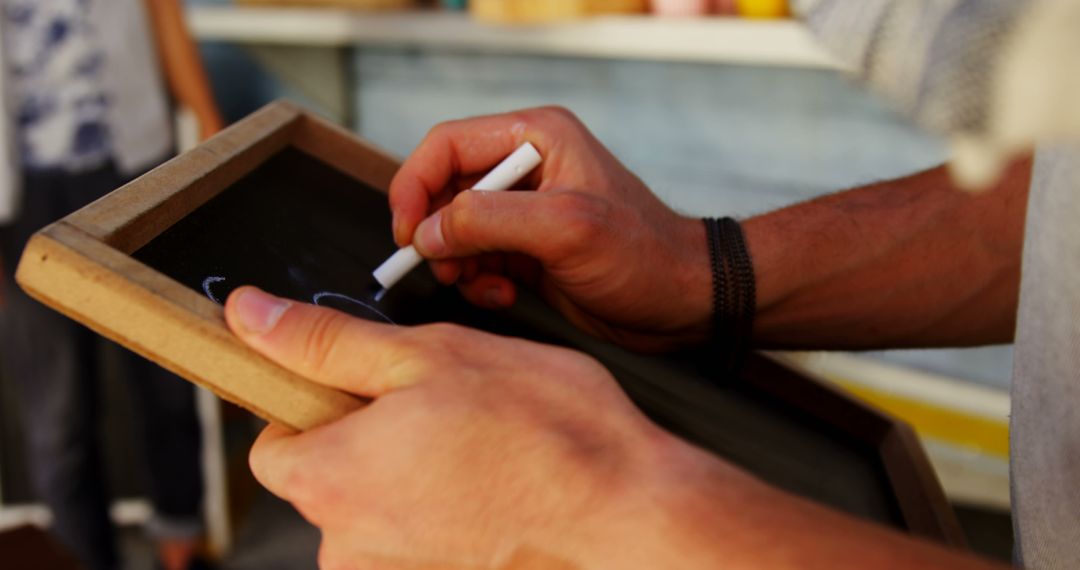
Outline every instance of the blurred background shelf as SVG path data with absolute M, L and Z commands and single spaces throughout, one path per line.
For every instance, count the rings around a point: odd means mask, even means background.
M 750 20 L 731 18 L 665 18 L 642 16 L 600 16 L 573 22 L 538 25 L 495 25 L 476 22 L 463 13 L 433 11 L 367 12 L 338 9 L 219 6 L 194 6 L 188 9 L 188 22 L 199 40 L 265 44 L 284 44 L 318 46 L 407 46 L 529 55 L 732 64 L 838 69 L 841 65 L 821 49 L 801 24 L 791 20 Z

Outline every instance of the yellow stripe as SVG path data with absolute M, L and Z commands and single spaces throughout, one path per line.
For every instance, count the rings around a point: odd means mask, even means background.
M 911 398 L 871 389 L 848 380 L 832 378 L 835 383 L 857 397 L 909 423 L 920 436 L 931 438 L 1003 458 L 1008 458 L 1008 426 L 1006 421 L 997 420 L 957 411 L 946 407 Z

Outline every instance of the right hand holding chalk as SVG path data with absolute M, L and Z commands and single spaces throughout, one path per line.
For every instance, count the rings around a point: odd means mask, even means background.
M 656 351 L 700 341 L 708 335 L 712 302 L 712 284 L 704 226 L 699 220 L 677 214 L 660 201 L 599 142 L 574 115 L 560 108 L 543 108 L 439 124 L 434 128 L 398 172 L 389 189 L 398 245 L 413 244 L 432 263 L 435 276 L 445 284 L 457 283 L 464 296 L 477 305 L 498 309 L 513 304 L 518 284 L 531 286 L 576 325 L 593 334 L 638 350 Z M 532 142 L 545 160 L 521 185 L 531 192 L 462 192 L 523 142 Z

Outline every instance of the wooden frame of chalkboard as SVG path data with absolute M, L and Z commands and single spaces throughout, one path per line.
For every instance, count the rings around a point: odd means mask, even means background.
M 124 346 L 268 420 L 300 430 L 326 423 L 362 406 L 363 401 L 343 393 L 315 385 L 269 361 L 241 343 L 225 326 L 222 309 L 205 297 L 131 258 L 131 254 L 285 147 L 292 146 L 321 157 L 343 171 L 377 188 L 387 188 L 399 161 L 353 137 L 350 133 L 303 112 L 293 104 L 277 101 L 193 149 L 35 234 L 26 246 L 15 279 L 31 296 Z
M 363 400 L 312 383 L 279 367 L 239 342 L 226 328 L 221 307 L 192 287 L 137 259 L 135 255 L 203 206 L 289 149 L 296 149 L 357 182 L 385 193 L 399 162 L 344 130 L 309 114 L 291 103 L 276 101 L 208 141 L 77 212 L 41 230 L 30 240 L 17 271 L 18 282 L 30 295 L 109 338 L 269 420 L 300 430 L 329 422 L 364 405 Z M 787 460 L 801 442 L 789 432 L 812 425 L 818 439 L 835 439 L 862 451 L 871 469 L 858 477 L 879 478 L 889 497 L 872 499 L 876 509 L 892 512 L 893 524 L 912 533 L 954 545 L 963 545 L 963 536 L 923 450 L 910 428 L 838 391 L 806 377 L 763 355 L 752 355 L 734 390 L 699 380 L 692 355 L 683 362 L 657 360 L 626 353 L 567 328 L 549 310 L 525 310 L 525 326 L 541 338 L 551 338 L 592 354 L 611 369 L 633 399 L 662 425 L 733 460 L 779 485 L 811 497 L 829 468 L 794 479 L 783 474 L 800 466 Z M 752 417 L 756 412 L 795 417 L 788 425 L 758 431 Z M 743 424 L 741 434 L 724 433 L 708 424 Z M 820 489 L 817 498 L 847 491 L 840 481 L 831 489 Z M 763 452 L 769 445 L 791 447 Z M 848 510 L 859 514 L 858 499 Z M 756 439 L 747 446 L 733 440 Z M 744 389 L 764 396 L 744 395 Z M 769 455 L 759 462 L 753 456 Z

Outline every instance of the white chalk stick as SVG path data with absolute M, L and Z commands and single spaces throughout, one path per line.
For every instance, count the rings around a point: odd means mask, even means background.
M 518 182 L 541 163 L 542 157 L 532 143 L 525 143 L 505 159 L 477 183 L 471 190 L 484 191 L 505 191 Z M 373 272 L 373 276 L 383 288 L 383 293 L 394 285 L 424 260 L 413 245 L 409 245 L 396 252 Z

